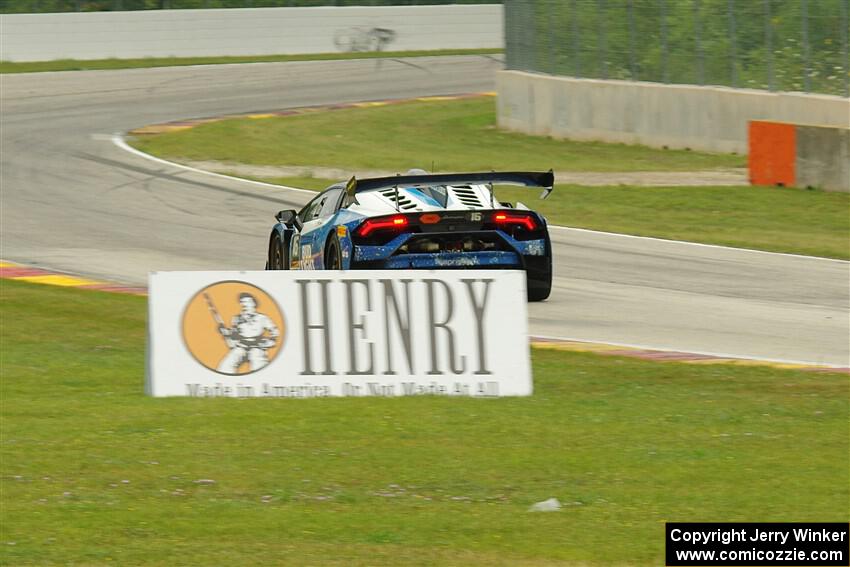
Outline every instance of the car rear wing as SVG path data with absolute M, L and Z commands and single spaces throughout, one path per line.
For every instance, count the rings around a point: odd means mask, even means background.
M 356 197 L 357 193 L 382 189 L 415 186 L 450 186 L 476 184 L 485 184 L 491 186 L 495 184 L 505 184 L 544 188 L 541 199 L 547 198 L 553 189 L 554 179 L 554 174 L 551 169 L 547 172 L 498 172 L 401 175 L 389 177 L 373 178 L 357 180 L 353 175 L 346 185 L 346 198 L 343 206 L 348 206 L 357 202 Z

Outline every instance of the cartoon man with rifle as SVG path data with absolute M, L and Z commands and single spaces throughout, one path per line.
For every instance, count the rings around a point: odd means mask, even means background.
M 208 308 L 218 326 L 218 330 L 230 350 L 220 362 L 217 368 L 218 372 L 234 375 L 240 374 L 239 368 L 247 361 L 251 372 L 261 369 L 269 363 L 267 351 L 275 346 L 280 336 L 279 330 L 270 317 L 257 311 L 258 302 L 255 296 L 247 292 L 239 293 L 239 302 L 241 306 L 241 312 L 233 318 L 229 327 L 225 324 L 208 294 L 204 293 Z

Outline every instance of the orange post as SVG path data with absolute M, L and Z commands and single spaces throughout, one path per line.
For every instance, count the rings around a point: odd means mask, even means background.
M 796 125 L 790 124 L 761 121 L 749 121 L 749 155 L 748 159 L 750 183 L 753 185 L 794 186 L 796 182 L 795 164 L 796 160 Z

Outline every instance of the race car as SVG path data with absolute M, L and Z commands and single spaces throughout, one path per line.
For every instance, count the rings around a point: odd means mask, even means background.
M 544 188 L 541 198 L 546 198 L 553 189 L 554 172 L 503 172 L 444 174 L 429 174 L 421 170 L 411 170 L 405 175 L 357 180 L 353 176 L 348 182 L 331 185 L 300 210 L 282 210 L 275 215 L 277 222 L 270 233 L 266 270 L 302 269 L 350 270 L 363 269 L 523 269 L 527 275 L 528 300 L 541 301 L 550 295 L 552 280 L 552 249 L 545 217 L 518 202 L 515 206 L 495 200 L 492 187 L 498 183 Z

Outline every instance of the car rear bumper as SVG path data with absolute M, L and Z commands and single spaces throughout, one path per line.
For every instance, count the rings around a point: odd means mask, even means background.
M 496 251 L 488 252 L 453 252 L 410 254 L 400 254 L 379 260 L 355 261 L 352 265 L 352 269 L 444 269 L 463 268 L 502 269 L 506 268 L 523 269 L 524 265 L 523 258 L 515 252 Z

